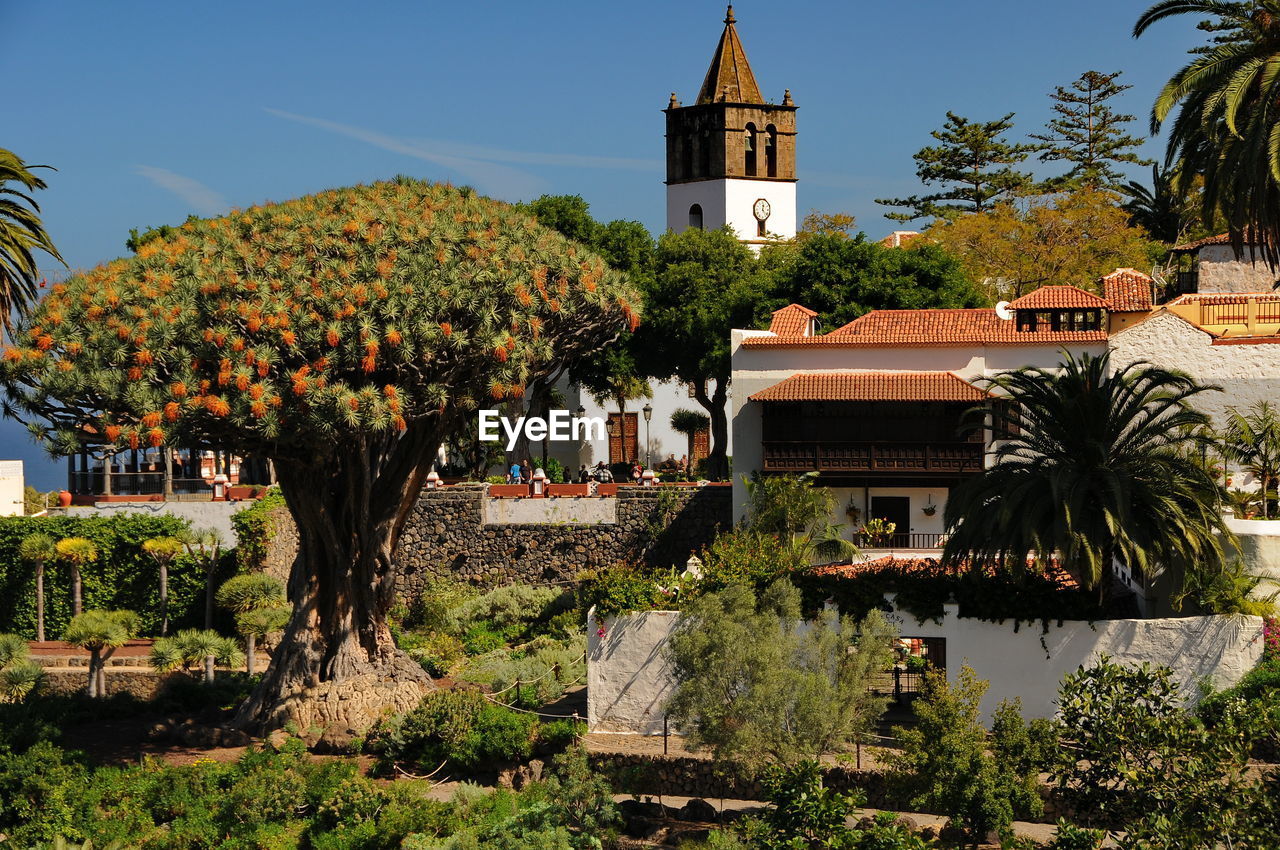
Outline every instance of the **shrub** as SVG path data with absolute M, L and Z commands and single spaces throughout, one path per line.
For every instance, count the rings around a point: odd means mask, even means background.
M 460 635 L 481 624 L 491 628 L 509 638 L 523 637 L 532 625 L 546 621 L 572 606 L 572 596 L 560 590 L 523 584 L 514 584 L 497 588 L 480 596 L 465 601 L 450 610 L 447 630 Z
M 463 636 L 464 649 L 468 655 L 481 655 L 498 649 L 506 645 L 502 635 L 492 629 L 489 625 L 481 623 L 471 626 Z
M 537 721 L 535 717 L 492 704 L 480 693 L 475 691 L 452 690 L 429 693 L 419 706 L 401 717 L 393 719 L 374 732 L 370 741 L 370 749 L 379 755 L 384 766 L 400 762 L 414 764 L 432 771 L 443 763 L 458 769 L 473 771 L 487 764 L 522 759 L 530 756 Z
M 288 508 L 283 494 L 278 487 L 270 487 L 263 497 L 254 502 L 251 506 L 232 515 L 231 521 L 235 534 L 236 545 L 235 549 L 237 569 L 242 572 L 257 572 L 264 568 L 269 547 L 277 531 L 272 517 L 279 508 Z
M 410 638 L 401 641 L 401 647 L 423 666 L 424 670 L 434 677 L 441 677 L 450 675 L 466 656 L 466 647 L 462 641 L 452 635 L 436 632 L 422 638 Z
M 26 640 L 17 635 L 9 634 L 0 634 L 0 703 L 12 703 L 24 701 L 37 687 L 42 675 L 42 668 L 29 658 L 29 650 Z
M 86 780 L 86 771 L 81 765 L 68 760 L 63 752 L 47 742 L 39 742 L 22 754 L 0 753 L 0 834 L 5 834 L 14 847 L 25 847 L 35 842 L 52 840 L 56 835 L 78 840 L 87 837 L 81 832 L 75 802 Z
M 579 632 L 575 637 L 565 640 L 557 640 L 547 637 L 536 637 L 519 652 L 495 652 L 472 660 L 459 671 L 459 676 L 468 681 L 484 685 L 496 693 L 520 683 L 519 693 L 503 701 L 516 702 L 523 706 L 535 707 L 558 699 L 564 692 L 567 683 L 575 683 L 585 678 L 585 637 Z
M 476 595 L 474 588 L 461 582 L 443 578 L 432 578 L 423 588 L 420 594 L 412 600 L 404 612 L 403 625 L 404 629 L 421 629 L 429 631 L 450 631 L 455 627 L 453 612 Z

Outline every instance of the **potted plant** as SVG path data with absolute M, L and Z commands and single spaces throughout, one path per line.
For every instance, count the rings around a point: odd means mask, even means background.
M 937 506 L 931 501 L 921 509 L 925 516 L 931 517 L 935 515 L 937 511 Z
M 853 498 L 851 496 L 845 508 L 845 512 L 851 523 L 856 525 L 861 515 L 861 511 L 854 502 Z

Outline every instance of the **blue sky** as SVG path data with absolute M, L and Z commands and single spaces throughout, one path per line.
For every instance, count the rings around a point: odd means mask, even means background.
M 637 219 L 656 233 L 664 227 L 663 109 L 672 90 L 687 103 L 695 97 L 721 31 L 724 6 L 719 2 L 372 2 L 361 4 L 283 0 L 199 4 L 0 0 L 0 71 L 14 93 L 0 143 L 28 161 L 56 166 L 39 198 L 49 232 L 72 267 L 88 267 L 122 254 L 129 230 L 402 173 L 469 184 L 492 196 L 519 201 L 547 192 L 582 194 L 600 219 Z M 1164 23 L 1137 42 L 1128 33 L 1146 3 L 1082 0 L 1069 4 L 1030 2 L 746 2 L 735 4 L 739 33 L 765 96 L 778 101 L 789 87 L 798 106 L 799 209 L 850 212 L 872 237 L 894 229 L 873 199 L 917 192 L 912 157 L 950 109 L 978 121 L 1015 111 L 1015 135 L 1039 130 L 1050 115 L 1049 91 L 1088 70 L 1121 71 L 1133 88 L 1119 99 L 1140 133 L 1156 91 L 1202 37 L 1190 20 Z M 49 488 L 62 486 L 61 468 L 44 463 L 20 426 L 0 423 L 0 456 L 26 458 L 30 483 Z

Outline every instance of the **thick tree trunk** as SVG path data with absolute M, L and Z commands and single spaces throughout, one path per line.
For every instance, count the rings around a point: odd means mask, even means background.
M 419 435 L 412 428 L 401 437 L 361 437 L 337 447 L 327 456 L 304 462 L 277 459 L 277 474 L 299 532 L 299 550 L 288 585 L 293 614 L 262 682 L 238 712 L 236 723 L 243 728 L 261 733 L 293 722 L 311 741 L 338 747 L 366 730 L 389 710 L 404 711 L 415 706 L 432 683 L 422 667 L 394 645 L 386 616 L 394 601 L 395 577 L 391 554 L 439 446 L 427 428 Z
M 251 633 L 245 636 L 246 648 L 246 671 L 251 677 L 255 672 L 255 666 L 256 636 Z
M 73 616 L 77 616 L 82 613 L 82 583 L 81 574 L 78 565 L 72 563 L 72 576 Z
M 727 454 L 728 427 L 726 410 L 727 396 L 727 381 L 716 379 L 714 392 L 708 397 L 705 383 L 695 384 L 695 397 L 708 413 L 710 419 L 711 447 L 707 460 L 708 477 L 712 480 L 725 480 L 729 476 Z
M 42 561 L 36 565 L 35 581 L 36 585 L 37 621 L 36 630 L 36 639 L 41 642 L 45 641 L 45 604 L 44 581 L 45 566 Z
M 205 655 L 203 664 L 204 682 L 207 684 L 213 684 L 215 680 L 215 672 L 216 668 L 215 657 L 212 655 Z

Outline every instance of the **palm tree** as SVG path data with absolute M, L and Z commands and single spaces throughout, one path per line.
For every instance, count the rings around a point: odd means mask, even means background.
M 213 630 L 181 629 L 175 636 L 157 639 L 151 649 L 149 660 L 153 667 L 163 673 L 180 668 L 189 673 L 193 666 L 200 665 L 204 683 L 213 684 L 215 677 L 215 661 L 228 666 L 238 666 L 243 660 L 237 643 L 232 639 L 223 637 Z
M 1209 417 L 1190 406 L 1195 395 L 1217 388 L 1198 385 L 1187 375 L 1138 362 L 1112 372 L 1107 355 L 1073 357 L 1067 351 L 1061 368 L 1028 367 L 987 379 L 993 390 L 1010 398 L 1018 412 L 1020 431 L 1001 444 L 989 469 L 963 482 L 949 495 L 944 518 L 949 533 L 943 557 L 948 564 L 1005 565 L 1021 570 L 1029 561 L 1041 569 L 1055 556 L 1105 602 L 1113 579 L 1113 558 L 1150 577 L 1167 568 L 1183 576 L 1190 568 L 1222 568 L 1224 544 L 1233 540 L 1218 509 L 1222 491 L 1209 472 L 1189 457 Z
M 40 249 L 66 265 L 44 228 L 39 216 L 39 206 L 29 194 L 14 188 L 9 184 L 20 184 L 28 191 L 47 188 L 45 182 L 33 174 L 31 169 L 51 167 L 39 165 L 27 165 L 11 151 L 0 148 L 0 327 L 11 332 L 14 313 L 24 315 L 37 298 L 37 283 L 38 271 L 32 249 Z
M 143 541 L 142 548 L 156 563 L 159 571 L 159 595 L 161 620 L 160 631 L 161 636 L 167 635 L 168 624 L 168 567 L 183 550 L 183 543 L 175 537 L 161 537 Z
M 72 537 L 58 541 L 55 547 L 59 559 L 66 562 L 70 566 L 72 573 L 72 593 L 73 617 L 82 613 L 82 567 L 96 560 L 99 554 L 96 545 L 85 537 Z
M 64 634 L 64 640 L 71 644 L 88 650 L 91 654 L 89 669 L 87 693 L 90 698 L 105 696 L 105 661 L 113 654 L 115 649 L 123 645 L 137 633 L 141 620 L 135 612 L 122 610 L 118 611 L 89 610 L 73 617 Z
M 233 577 L 223 584 L 217 594 L 218 605 L 236 614 L 236 629 L 245 639 L 246 670 L 251 675 L 255 673 L 256 638 L 284 629 L 292 612 L 287 599 L 284 586 L 279 580 L 264 573 L 249 573 Z
M 1194 204 L 1187 195 L 1180 193 L 1175 185 L 1176 174 L 1167 168 L 1163 169 L 1157 164 L 1152 166 L 1152 179 L 1150 188 L 1135 180 L 1120 184 L 1118 189 L 1127 199 L 1122 207 L 1130 215 L 1130 224 L 1144 229 L 1155 239 L 1172 245 L 1183 241 L 1195 216 Z
M 1215 33 L 1209 45 L 1191 50 L 1194 58 L 1168 80 L 1153 106 L 1151 120 L 1153 135 L 1177 108 L 1178 112 L 1168 136 L 1165 163 L 1178 170 L 1177 185 L 1184 194 L 1197 174 L 1203 176 L 1202 216 L 1206 223 L 1221 215 L 1238 251 L 1245 243 L 1260 244 L 1264 259 L 1273 264 L 1280 260 L 1280 134 L 1276 104 L 1280 102 L 1280 0 L 1233 2 L 1222 0 L 1161 0 L 1141 15 L 1132 32 L 1136 38 L 1158 21 L 1186 13 L 1210 19 L 1201 27 Z
M 1273 406 L 1265 400 L 1252 405 L 1245 414 L 1234 408 L 1229 409 L 1225 428 L 1222 435 L 1222 449 L 1227 458 L 1242 464 L 1260 483 L 1263 518 L 1270 518 L 1271 488 L 1280 478 L 1280 417 Z
M 29 648 L 24 638 L 14 634 L 0 634 L 0 703 L 13 703 L 22 701 L 37 687 L 42 676 L 42 670 L 40 666 L 29 659 Z
M 756 473 L 746 484 L 749 499 L 744 527 L 747 532 L 775 537 L 782 545 L 795 569 L 809 566 L 818 558 L 832 560 L 851 557 L 857 553 L 856 545 L 840 537 L 840 528 L 830 521 L 836 509 L 836 500 L 830 488 L 816 486 L 817 471 L 795 476 L 763 476 Z
M 19 548 L 19 556 L 21 560 L 33 566 L 35 573 L 36 613 L 37 613 L 36 640 L 41 642 L 45 641 L 45 604 L 44 581 L 46 566 L 59 558 L 55 542 L 51 536 L 43 533 L 35 533 L 28 536 L 21 541 Z
M 688 472 L 692 475 L 694 459 L 694 443 L 697 433 L 708 429 L 710 420 L 706 414 L 684 408 L 680 408 L 673 412 L 670 422 L 672 429 L 685 435 L 687 439 L 688 450 L 686 456 L 689 462 Z
M 199 558 L 205 568 L 205 629 L 212 629 L 214 604 L 214 576 L 221 560 L 221 548 L 224 542 L 221 533 L 212 528 L 196 529 L 183 529 L 175 538 L 186 547 L 188 553 Z

